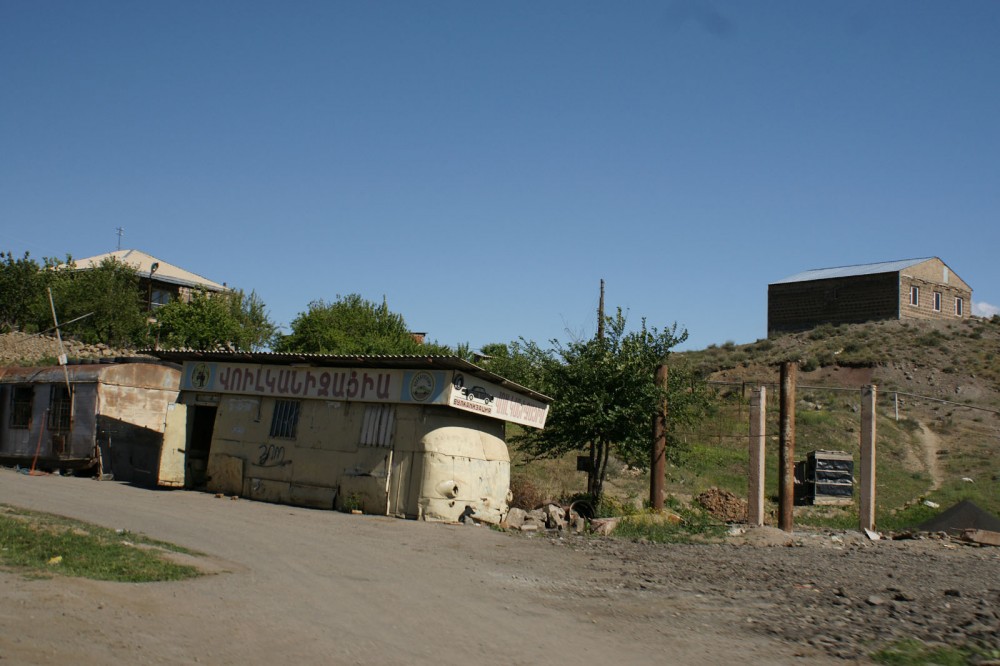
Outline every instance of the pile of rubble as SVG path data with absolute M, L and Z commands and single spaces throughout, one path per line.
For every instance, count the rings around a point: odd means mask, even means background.
M 14 365 L 29 366 L 58 358 L 60 351 L 59 340 L 53 336 L 12 332 L 0 336 L 0 365 Z M 87 344 L 67 338 L 63 340 L 62 349 L 69 359 L 94 359 L 137 356 L 133 351 L 112 348 L 103 344 Z
M 696 501 L 711 514 L 718 519 L 728 523 L 743 523 L 747 522 L 748 508 L 746 500 L 730 492 L 713 487 L 696 497 Z
M 502 528 L 527 532 L 533 532 L 546 530 L 571 531 L 582 534 L 587 528 L 587 520 L 574 510 L 564 508 L 555 504 L 551 504 L 529 511 L 517 508 L 511 508 L 500 525 Z

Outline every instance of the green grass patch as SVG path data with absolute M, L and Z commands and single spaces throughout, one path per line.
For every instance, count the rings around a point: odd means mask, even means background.
M 644 540 L 654 543 L 688 543 L 709 541 L 719 539 L 725 535 L 728 527 L 698 507 L 686 506 L 670 496 L 665 503 L 669 512 L 681 517 L 681 522 L 674 522 L 666 518 L 667 514 L 662 514 L 652 511 L 645 511 L 625 516 L 611 534 L 615 537 L 636 540 Z
M 197 555 L 191 551 L 137 534 L 121 532 L 50 514 L 29 511 L 0 504 L 0 565 L 34 575 L 64 575 L 119 582 L 149 582 L 188 579 L 201 574 L 195 567 L 175 563 L 164 557 L 165 550 Z
M 929 646 L 917 640 L 910 639 L 897 642 L 870 655 L 875 662 L 895 666 L 917 666 L 921 665 L 958 666 L 992 660 L 1000 658 L 1000 651 L 994 650 L 987 653 L 976 649 L 947 646 Z

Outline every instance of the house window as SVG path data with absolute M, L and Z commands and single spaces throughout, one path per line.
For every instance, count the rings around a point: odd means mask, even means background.
M 919 292 L 920 290 L 918 286 L 911 286 L 910 291 L 910 306 L 919 306 Z
M 293 439 L 296 437 L 297 425 L 299 419 L 300 407 L 300 401 L 280 400 L 276 400 L 274 408 L 269 436 L 273 438 Z
M 11 404 L 9 426 L 13 429 L 26 429 L 30 427 L 34 389 L 30 386 L 14 386 L 11 395 Z
M 957 297 L 955 300 L 955 314 L 958 316 L 964 316 L 964 305 L 963 298 Z
M 394 420 L 394 405 L 368 405 L 365 410 L 360 442 L 360 446 L 365 446 L 389 448 L 391 445 Z
M 171 298 L 171 294 L 169 291 L 161 289 L 152 289 L 150 293 L 150 308 L 157 308 L 169 303 Z
M 48 428 L 54 432 L 65 432 L 70 430 L 72 409 L 72 391 L 62 384 L 51 385 L 48 419 Z
M 933 292 L 933 310 L 937 312 L 941 312 L 942 302 L 942 296 L 941 292 Z

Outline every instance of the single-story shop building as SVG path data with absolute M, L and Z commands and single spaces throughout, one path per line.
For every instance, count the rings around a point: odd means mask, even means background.
M 357 509 L 367 513 L 450 522 L 469 515 L 490 522 L 499 522 L 509 508 L 510 464 L 505 438 L 506 423 L 543 428 L 551 399 L 455 356 L 350 356 L 158 350 L 150 353 L 182 366 L 180 396 L 167 415 L 162 469 L 178 470 L 178 477 L 162 482 L 265 501 L 320 508 Z

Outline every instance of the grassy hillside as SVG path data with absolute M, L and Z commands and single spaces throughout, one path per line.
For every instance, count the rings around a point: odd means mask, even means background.
M 912 526 L 966 498 L 995 514 L 1000 514 L 1000 317 L 953 322 L 888 322 L 822 327 L 806 332 L 773 337 L 744 345 L 729 343 L 672 356 L 671 363 L 694 366 L 713 385 L 717 398 L 711 415 L 696 428 L 683 434 L 679 464 L 668 466 L 667 492 L 685 501 L 714 486 L 746 496 L 748 400 L 752 388 L 764 384 L 769 392 L 767 492 L 773 503 L 777 495 L 778 367 L 785 360 L 800 362 L 796 414 L 796 458 L 803 459 L 810 450 L 833 449 L 856 452 L 859 447 L 861 386 L 878 385 L 877 523 L 887 529 Z M 515 489 L 552 498 L 571 496 L 585 485 L 584 474 L 575 470 L 575 459 L 528 462 L 515 450 Z M 641 502 L 648 494 L 648 475 L 618 466 L 609 480 L 609 491 L 624 502 Z M 856 527 L 856 508 L 801 507 L 796 509 L 797 521 Z M 937 510 L 922 503 L 924 499 L 939 505 Z

